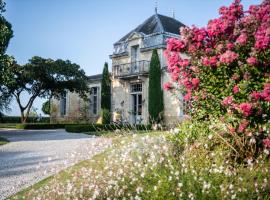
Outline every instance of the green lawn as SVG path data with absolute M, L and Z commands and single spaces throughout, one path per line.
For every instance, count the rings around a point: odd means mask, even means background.
M 109 197 L 111 199 L 122 199 L 126 196 L 126 199 L 164 199 L 168 200 L 179 199 L 223 199 L 247 199 L 245 197 L 266 199 L 270 199 L 270 175 L 269 171 L 270 167 L 270 161 L 268 160 L 256 163 L 251 166 L 241 166 L 233 167 L 229 165 L 225 158 L 226 151 L 221 146 L 216 148 L 210 147 L 211 139 L 201 140 L 198 144 L 175 149 L 171 140 L 168 140 L 169 132 L 150 132 L 140 134 L 116 136 L 109 135 L 113 138 L 113 145 L 107 149 L 89 160 L 83 161 L 79 163 L 20 192 L 11 198 L 14 199 L 91 199 L 105 199 Z
M 9 142 L 6 138 L 0 137 L 0 145 L 3 145 L 8 143 Z
M 0 123 L 0 128 L 16 128 L 16 124 L 18 123 Z

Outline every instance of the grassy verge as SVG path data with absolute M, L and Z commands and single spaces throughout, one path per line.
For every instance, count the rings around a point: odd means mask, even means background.
M 111 199 L 154 199 L 248 199 L 270 199 L 270 175 L 269 171 L 270 167 L 270 160 L 262 158 L 255 163 L 249 166 L 240 165 L 236 166 L 232 166 L 226 159 L 226 149 L 222 145 L 216 146 L 211 146 L 216 137 L 203 137 L 189 145 L 184 145 L 180 148 L 175 148 L 175 144 L 168 140 L 168 133 L 155 132 L 123 136 L 119 137 L 114 137 L 112 146 L 102 153 L 95 156 L 91 159 L 80 163 L 63 171 L 56 175 L 44 180 L 17 194 L 13 199 Z
M 16 128 L 16 124 L 14 123 L 0 123 L 0 128 Z
M 6 138 L 0 137 L 0 145 L 3 145 L 8 143 L 9 142 Z

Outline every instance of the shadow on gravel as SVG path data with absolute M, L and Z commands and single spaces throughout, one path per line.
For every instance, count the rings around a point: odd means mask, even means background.
M 65 130 L 58 129 L 56 130 L 0 130 L 0 136 L 7 138 L 8 140 L 12 142 L 23 141 L 39 141 L 58 140 L 66 140 L 83 139 L 87 139 L 93 137 L 93 136 L 88 135 L 80 133 L 69 133 L 65 132 Z
M 0 152 L 0 179 L 3 178 L 11 177 L 12 176 L 16 176 L 31 172 L 38 170 L 38 168 L 43 167 L 49 164 L 57 161 L 61 159 L 48 159 L 48 156 L 34 156 L 21 158 L 23 154 L 25 154 L 30 153 L 26 151 L 22 152 L 13 152 L 7 151 L 4 153 Z

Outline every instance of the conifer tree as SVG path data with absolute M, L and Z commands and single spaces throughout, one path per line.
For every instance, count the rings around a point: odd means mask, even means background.
M 105 62 L 103 70 L 102 78 L 101 93 L 101 105 L 102 123 L 105 124 L 109 124 L 110 122 L 110 117 L 111 99 L 111 83 L 110 76 L 108 68 L 108 64 L 109 63 Z
M 150 123 L 158 123 L 162 120 L 162 116 L 164 108 L 163 101 L 163 92 L 161 86 L 161 70 L 159 57 L 156 49 L 154 49 L 152 53 L 149 72 L 149 78 L 148 97 L 148 107 L 149 117 Z

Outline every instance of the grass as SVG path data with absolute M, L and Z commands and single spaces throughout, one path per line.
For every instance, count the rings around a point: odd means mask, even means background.
M 8 143 L 9 142 L 6 138 L 0 137 L 0 146 Z
M 14 128 L 15 129 L 16 128 L 16 124 L 18 123 L 0 123 L 0 128 Z
M 257 162 L 249 166 L 244 165 L 232 166 L 228 161 L 226 156 L 227 150 L 223 145 L 213 146 L 215 137 L 203 137 L 191 144 L 182 146 L 181 148 L 175 148 L 174 143 L 167 139 L 170 134 L 159 132 L 150 132 L 141 134 L 116 136 L 112 133 L 106 136 L 113 136 L 113 145 L 101 153 L 88 160 L 81 162 L 22 191 L 11 199 L 105 199 L 109 197 L 111 199 L 149 199 L 217 199 L 248 199 L 270 199 L 270 175 L 269 171 L 270 167 L 270 163 L 269 159 L 260 158 Z

